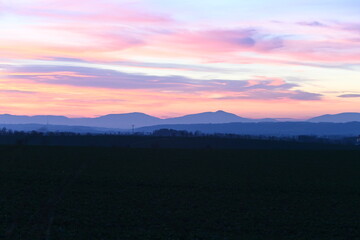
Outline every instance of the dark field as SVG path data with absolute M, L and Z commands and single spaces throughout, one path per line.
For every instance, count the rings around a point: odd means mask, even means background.
M 0 154 L 0 239 L 22 239 L 26 240 L 57 239 L 61 240 L 166 239 L 172 240 L 179 239 L 278 239 L 310 240 L 360 239 L 360 151 L 340 150 L 233 150 L 129 149 L 82 147 L 1 146 Z

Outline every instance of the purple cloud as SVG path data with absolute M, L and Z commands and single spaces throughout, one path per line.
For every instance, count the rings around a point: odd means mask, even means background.
M 3 93 L 19 94 L 36 94 L 37 92 L 30 91 L 14 90 L 4 89 L 0 89 L 0 92 Z
M 265 100 L 282 99 L 304 100 L 320 100 L 322 96 L 321 94 L 306 92 L 298 90 L 290 90 L 286 91 L 248 91 L 241 94 L 230 96 L 216 98 L 219 99 L 225 100 L 244 99 L 261 99 Z
M 275 36 L 267 34 L 264 34 L 254 29 L 229 29 L 231 30 L 213 29 L 215 30 L 197 31 L 183 31 L 175 32 L 170 36 L 165 36 L 166 42 L 179 48 L 192 49 L 197 52 L 205 51 L 206 52 L 224 52 L 242 51 L 240 50 L 262 52 L 269 51 L 283 47 L 283 40 L 281 36 Z
M 299 25 L 309 26 L 316 27 L 326 27 L 327 25 L 323 23 L 316 21 L 311 21 L 309 22 L 298 22 Z
M 195 79 L 179 76 L 155 76 L 125 73 L 112 70 L 92 68 L 80 67 L 48 66 L 24 66 L 10 69 L 18 73 L 22 73 L 21 77 L 30 81 L 51 84 L 104 88 L 119 89 L 145 89 L 157 91 L 168 91 L 182 93 L 192 93 L 194 94 L 206 92 L 211 93 L 218 93 L 225 95 L 222 99 L 236 98 L 259 99 L 280 99 L 309 100 L 319 100 L 322 96 L 319 94 L 306 92 L 294 89 L 300 85 L 292 83 L 288 83 L 282 80 L 276 79 L 236 80 L 225 80 L 219 79 L 203 80 Z M 27 75 L 26 73 L 32 73 Z
M 358 98 L 359 97 L 360 99 L 360 94 L 342 94 L 344 95 L 340 95 L 337 97 L 344 98 Z

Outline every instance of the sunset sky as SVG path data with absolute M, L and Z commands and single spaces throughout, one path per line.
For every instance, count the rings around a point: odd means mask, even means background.
M 142 112 L 159 117 L 172 117 L 198 112 L 222 110 L 234 113 L 244 117 L 286 117 L 305 118 L 327 113 L 360 112 L 360 0 L 354 0 L 196 0 L 0 0 L 0 113 L 23 115 L 34 115 L 43 114 L 90 117 L 114 113 Z

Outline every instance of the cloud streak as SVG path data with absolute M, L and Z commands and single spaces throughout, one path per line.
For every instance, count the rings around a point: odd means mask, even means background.
M 264 52 L 269 51 L 283 47 L 282 39 L 279 37 L 268 36 L 261 33 L 254 29 L 232 29 L 228 30 L 214 29 L 216 30 L 200 31 L 188 31 L 176 32 L 170 35 L 164 35 L 164 42 L 169 42 L 180 47 L 193 50 L 207 52 L 223 52 L 246 51 Z
M 41 83 L 87 87 L 118 89 L 129 89 L 134 90 L 139 89 L 164 92 L 171 92 L 175 94 L 188 93 L 210 95 L 215 93 L 222 96 L 214 98 L 221 99 L 241 98 L 244 99 L 270 99 L 315 100 L 322 99 L 320 94 L 306 92 L 296 89 L 300 85 L 292 83 L 288 83 L 281 79 L 273 78 L 266 78 L 247 80 L 228 80 L 216 79 L 204 80 L 194 79 L 178 76 L 153 76 L 137 74 L 131 74 L 110 70 L 93 68 L 77 67 L 68 67 L 50 66 L 46 67 L 40 66 L 29 66 L 25 67 L 16 67 L 12 69 L 8 69 L 8 77 L 25 79 L 37 83 Z
M 8 7 L 7 11 L 15 14 L 29 16 L 37 18 L 43 18 L 48 20 L 57 21 L 74 22 L 81 23 L 98 22 L 102 24 L 107 23 L 142 23 L 140 24 L 149 23 L 167 23 L 172 21 L 170 17 L 164 14 L 157 14 L 151 13 L 143 9 L 132 7 L 128 4 L 123 4 L 105 0 L 100 2 L 93 0 L 82 1 L 56 0 L 49 0 L 46 5 L 45 3 L 35 1 L 30 5 L 22 4 L 15 7 Z
M 360 98 L 360 94 L 342 94 L 344 95 L 340 95 L 337 97 L 344 98 Z

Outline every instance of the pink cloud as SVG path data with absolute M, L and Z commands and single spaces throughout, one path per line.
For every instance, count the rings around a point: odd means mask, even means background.
M 147 43 L 155 49 L 148 54 L 167 57 L 191 58 L 200 59 L 204 62 L 208 62 L 215 63 L 219 62 L 249 64 L 260 64 L 283 65 L 289 64 L 294 65 L 300 65 L 318 67 L 338 67 L 343 68 L 345 64 L 357 64 L 360 60 L 360 48 L 359 41 L 355 38 L 348 35 L 344 36 L 340 34 L 339 30 L 332 30 L 327 37 L 326 29 L 324 26 L 318 36 L 314 33 L 305 37 L 300 34 L 290 35 L 272 34 L 264 33 L 254 29 L 210 30 L 189 31 L 174 29 L 170 34 L 156 35 L 150 36 Z
M 314 27 L 326 27 L 327 25 L 321 22 L 317 21 L 305 21 L 301 22 L 298 22 L 299 25 Z
M 287 47 L 280 53 L 285 56 L 292 57 L 293 59 L 304 60 L 315 62 L 334 62 L 351 63 L 360 61 L 360 46 L 358 43 L 354 42 L 344 39 L 335 39 L 337 40 L 322 41 L 300 40 L 287 40 L 286 43 Z
M 42 83 L 60 85 L 66 85 L 80 87 L 86 87 L 110 89 L 114 89 L 145 90 L 157 92 L 172 92 L 174 95 L 187 93 L 188 94 L 202 95 L 206 98 L 213 96 L 215 93 L 215 98 L 222 99 L 236 98 L 249 99 L 267 99 L 271 100 L 282 99 L 303 100 L 301 101 L 314 100 L 321 100 L 321 94 L 312 93 L 298 90 L 299 85 L 287 82 L 283 79 L 279 78 L 271 78 L 263 76 L 248 80 L 224 80 L 218 79 L 202 80 L 189 78 L 178 76 L 155 76 L 136 74 L 130 74 L 116 71 L 93 68 L 49 66 L 45 67 L 39 66 L 25 66 L 23 67 L 10 67 L 8 73 L 3 73 L 9 78 L 20 78 L 35 83 L 33 84 Z
M 326 64 L 352 64 L 360 62 L 360 49 L 358 35 L 354 34 L 359 31 L 359 24 L 331 24 L 317 21 L 301 22 L 294 24 L 294 29 L 277 29 L 271 31 L 259 26 L 248 28 L 188 30 L 198 28 L 195 22 L 192 26 L 187 26 L 172 19 L 166 14 L 151 12 L 136 4 L 121 4 L 116 2 L 91 0 L 87 1 L 50 0 L 45 4 L 33 3 L 10 10 L 15 14 L 30 16 L 34 24 L 25 25 L 9 30 L 0 41 L 0 49 L 2 57 L 15 59 L 73 58 L 96 62 L 107 62 L 126 61 L 129 57 L 139 59 L 143 58 L 186 59 L 194 59 L 205 64 L 211 62 L 222 62 L 238 64 L 263 64 L 278 65 L 293 64 L 320 67 L 334 67 Z M 346 28 L 351 33 L 342 34 Z
M 45 4 L 40 5 L 35 3 L 27 6 L 14 8 L 12 10 L 13 13 L 40 18 L 45 18 L 49 20 L 81 22 L 85 23 L 88 22 L 115 23 L 152 23 L 150 24 L 159 23 L 163 24 L 173 21 L 170 17 L 164 14 L 159 14 L 151 13 L 141 7 L 130 4 L 126 4 L 116 3 L 104 0 L 104 1 L 89 0 L 85 1 L 75 1 L 63 0 L 50 1 Z
M 282 41 L 280 38 L 263 35 L 255 30 L 249 29 L 237 29 L 233 30 L 217 30 L 195 31 L 185 31 L 173 32 L 172 34 L 159 36 L 160 42 L 164 42 L 171 46 L 172 45 L 188 50 L 194 50 L 198 52 L 212 53 L 215 52 L 234 52 L 238 51 L 261 52 L 271 51 L 282 47 Z

